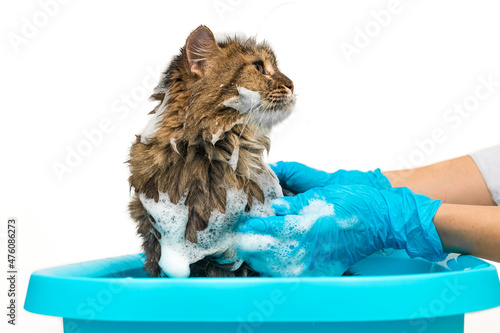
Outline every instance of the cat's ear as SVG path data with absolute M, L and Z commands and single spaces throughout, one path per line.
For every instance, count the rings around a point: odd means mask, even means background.
M 210 29 L 205 26 L 200 26 L 190 34 L 186 42 L 187 65 L 191 73 L 201 77 L 204 73 L 204 67 L 208 59 L 220 51 L 220 49 Z

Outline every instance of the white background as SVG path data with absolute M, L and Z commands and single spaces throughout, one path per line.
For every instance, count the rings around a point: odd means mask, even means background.
M 43 14 L 43 1 L 2 2 L 0 10 L 1 33 L 0 164 L 0 204 L 3 234 L 7 217 L 19 218 L 19 304 L 23 304 L 29 277 L 34 270 L 81 261 L 140 252 L 140 242 L 127 212 L 129 197 L 127 155 L 131 142 L 147 121 L 147 114 L 154 106 L 146 100 L 162 69 L 183 44 L 188 34 L 200 24 L 206 24 L 215 32 L 242 32 L 269 40 L 277 53 L 282 71 L 294 81 L 298 98 L 296 113 L 273 133 L 270 160 L 296 160 L 324 170 L 349 169 L 369 170 L 379 167 L 385 170 L 405 168 L 404 159 L 417 166 L 457 157 L 499 142 L 500 106 L 500 86 L 465 117 L 452 122 L 444 118 L 448 109 L 473 97 L 481 75 L 500 82 L 499 4 L 495 1 L 400 1 L 397 12 L 380 27 L 372 14 L 390 8 L 390 1 L 248 1 L 242 0 L 200 1 L 73 1 L 48 8 L 52 15 Z M 16 328 L 8 327 L 7 332 L 62 332 L 60 319 L 31 314 L 21 310 Z M 111 127 L 69 171 L 58 177 L 53 167 L 54 163 L 66 164 L 69 149 L 85 148 L 85 131 L 92 133 L 103 121 L 112 123 Z M 466 332 L 500 332 L 500 309 L 466 315 Z M 354 45 L 358 36 L 358 53 L 348 59 L 341 51 L 342 42 Z M 437 127 L 443 131 L 445 139 L 433 144 L 428 141 Z M 372 36 L 361 45 L 357 31 L 368 27 Z M 3 277 L 0 284 L 0 304 L 6 303 L 6 286 Z M 13 35 L 24 39 L 21 44 L 12 43 Z M 2 309 L 1 331 L 7 327 Z M 427 142 L 423 149 L 416 142 Z M 30 30 L 27 21 L 36 26 Z M 3 242 L 0 251 L 7 249 Z

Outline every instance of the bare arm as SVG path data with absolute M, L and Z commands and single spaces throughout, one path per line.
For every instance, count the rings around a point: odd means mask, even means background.
M 496 205 L 480 172 L 473 159 L 469 155 L 419 168 L 407 170 L 382 172 L 389 180 L 393 187 L 407 187 L 415 193 L 423 194 L 434 199 L 438 199 L 446 203 L 469 205 Z M 500 219 L 496 221 L 500 226 Z
M 492 207 L 465 205 L 442 204 L 434 217 L 433 221 L 437 231 L 441 239 L 445 252 L 451 252 L 469 254 L 483 258 L 500 262 L 500 206 Z
M 415 193 L 423 194 L 434 199 L 438 199 L 443 202 L 433 219 L 434 223 L 442 242 L 445 252 L 451 252 L 469 254 L 500 262 L 500 208 L 494 202 L 480 171 L 472 158 L 469 155 L 419 168 L 407 170 L 383 172 L 394 187 L 404 186 L 409 188 Z

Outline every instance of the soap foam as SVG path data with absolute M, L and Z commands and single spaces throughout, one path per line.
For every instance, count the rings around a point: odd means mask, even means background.
M 235 146 L 235 147 L 230 158 L 229 162 L 233 170 L 236 170 L 237 165 L 239 157 L 239 146 Z
M 261 103 L 261 96 L 257 91 L 253 91 L 243 87 L 237 87 L 238 92 L 240 96 L 235 96 L 223 102 L 225 106 L 233 108 L 237 110 L 242 114 L 248 113 L 249 112 L 255 110 L 260 107 Z
M 223 131 L 222 129 L 218 129 L 216 133 L 214 134 L 212 134 L 212 139 L 211 141 L 214 146 L 216 142 L 219 141 L 221 135 Z
M 178 151 L 176 143 L 176 139 L 172 137 L 170 140 L 170 143 L 175 152 L 180 155 L 179 151 Z
M 225 132 L 227 132 L 231 130 L 235 125 L 244 123 L 243 122 L 243 117 L 241 117 L 230 125 L 228 128 L 219 128 L 216 133 L 212 134 L 212 139 L 211 141 L 214 146 L 218 140 L 219 141 L 221 136 L 225 130 Z M 218 122 L 216 122 L 216 125 L 218 125 Z
M 287 209 L 291 208 L 290 207 L 290 203 L 286 200 L 282 198 L 278 198 L 273 201 L 273 204 L 276 205 L 283 207 L 285 207 Z
M 243 87 L 237 87 L 239 95 L 231 98 L 223 102 L 225 106 L 233 108 L 237 110 L 242 114 L 249 114 L 253 120 L 259 127 L 270 128 L 283 121 L 291 115 L 291 111 L 296 101 L 296 97 L 293 93 L 288 96 L 288 100 L 285 106 L 280 109 L 273 108 L 269 109 L 269 105 L 267 102 L 263 102 L 258 91 L 253 91 Z
M 285 222 L 282 228 L 274 231 L 273 235 L 251 234 L 239 234 L 236 243 L 243 256 L 243 259 L 248 259 L 252 268 L 264 275 L 275 276 L 341 276 L 346 269 L 341 262 L 331 260 L 321 260 L 321 267 L 313 267 L 309 265 L 317 265 L 310 258 L 311 249 L 309 244 L 301 244 L 299 240 L 304 239 L 304 235 L 309 232 L 318 219 L 322 217 L 335 215 L 334 205 L 318 198 L 310 200 L 306 206 L 296 215 L 288 215 L 283 218 Z M 332 252 L 334 245 L 330 244 L 314 244 L 314 246 L 324 246 L 324 250 L 319 252 L 325 255 Z M 254 261 L 250 258 L 245 258 L 246 253 L 253 254 L 258 253 L 259 261 Z M 345 225 L 354 225 L 351 218 L 346 221 L 337 222 L 341 228 Z
M 212 211 L 207 228 L 197 232 L 197 243 L 195 244 L 185 239 L 185 232 L 188 221 L 189 207 L 185 205 L 186 195 L 175 205 L 170 200 L 168 194 L 160 192 L 158 202 L 151 198 L 147 198 L 144 194 L 140 194 L 139 198 L 145 208 L 155 221 L 153 226 L 161 235 L 160 243 L 161 247 L 161 256 L 159 264 L 163 271 L 170 277 L 184 278 L 190 275 L 189 265 L 198 261 L 209 255 L 220 255 L 219 263 L 233 264 L 232 270 L 239 268 L 243 261 L 237 254 L 233 247 L 236 235 L 234 231 L 236 226 L 242 219 L 250 216 L 255 217 L 273 215 L 270 206 L 270 201 L 283 195 L 277 178 L 266 170 L 255 180 L 263 190 L 265 195 L 265 201 L 264 205 L 254 199 L 250 212 L 244 213 L 248 198 L 247 194 L 242 190 L 228 189 L 226 197 L 226 214 L 221 213 L 217 210 Z

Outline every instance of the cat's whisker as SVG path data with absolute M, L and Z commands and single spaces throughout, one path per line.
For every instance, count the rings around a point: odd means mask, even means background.
M 238 137 L 238 139 L 241 139 L 241 137 L 245 129 L 248 124 L 250 117 L 250 111 L 247 117 L 247 118 L 244 123 L 241 131 Z
M 238 138 L 240 139 L 246 127 L 247 126 L 251 116 L 251 113 L 254 112 L 260 108 L 260 104 L 259 103 L 256 107 L 252 107 L 249 111 L 248 110 L 247 117 L 240 133 Z
M 265 116 L 269 109 L 270 106 L 271 108 L 271 103 L 268 103 L 262 112 L 261 116 L 258 122 L 258 125 L 261 126 L 262 126 L 262 120 L 264 116 Z

